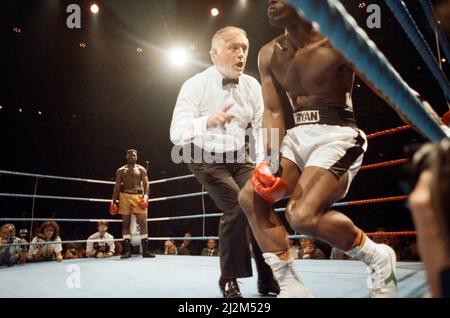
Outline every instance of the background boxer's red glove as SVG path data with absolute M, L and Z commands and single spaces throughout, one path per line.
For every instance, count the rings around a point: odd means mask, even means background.
M 286 182 L 279 177 L 276 177 L 272 171 L 268 162 L 264 161 L 257 166 L 253 172 L 252 177 L 252 182 L 255 192 L 267 202 L 274 203 L 282 199 L 286 195 L 287 191 L 287 186 Z
M 142 209 L 147 209 L 149 204 L 147 196 L 143 196 L 139 199 L 138 204 L 138 206 Z
M 114 201 L 113 200 L 110 204 L 109 209 L 109 213 L 112 215 L 117 215 L 119 211 L 119 209 L 117 203 Z

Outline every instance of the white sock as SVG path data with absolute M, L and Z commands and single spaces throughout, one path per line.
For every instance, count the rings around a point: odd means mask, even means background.
M 141 241 L 143 239 L 148 239 L 148 234 L 143 234 L 145 235 L 141 235 L 140 237 Z
M 376 249 L 377 244 L 371 240 L 368 236 L 366 236 L 364 244 L 362 246 L 358 246 L 344 253 L 353 258 L 357 258 L 359 259 L 368 255 L 369 255 L 373 254 Z

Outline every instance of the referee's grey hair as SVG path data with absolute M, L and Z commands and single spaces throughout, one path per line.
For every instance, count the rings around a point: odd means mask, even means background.
M 219 50 L 222 48 L 225 36 L 232 33 L 240 33 L 246 37 L 247 39 L 247 35 L 246 31 L 240 28 L 232 26 L 228 26 L 218 30 L 214 35 L 212 39 L 211 46 L 211 50 L 210 52 L 212 60 L 212 53 L 215 48 L 215 50 Z

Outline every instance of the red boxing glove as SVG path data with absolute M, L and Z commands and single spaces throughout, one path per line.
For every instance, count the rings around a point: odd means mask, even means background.
M 144 196 L 140 198 L 138 202 L 138 206 L 142 209 L 147 209 L 149 204 L 148 200 L 146 196 Z
M 449 124 L 450 126 L 450 111 L 446 112 L 442 118 L 443 123 L 448 126 Z
M 117 203 L 116 204 L 114 200 L 113 202 L 110 203 L 109 209 L 109 213 L 112 215 L 117 215 L 119 211 L 119 209 Z
M 284 198 L 287 192 L 287 186 L 286 182 L 279 177 L 276 177 L 273 173 L 268 162 L 263 161 L 257 166 L 253 172 L 252 177 L 252 183 L 255 192 L 267 202 L 274 203 Z

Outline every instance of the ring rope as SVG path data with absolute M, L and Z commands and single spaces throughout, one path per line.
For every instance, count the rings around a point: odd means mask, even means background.
M 18 194 L 10 193 L 0 193 L 0 197 L 8 197 L 23 198 L 34 199 L 34 198 L 38 199 L 59 200 L 75 201 L 90 202 L 94 202 L 107 203 L 111 202 L 111 199 L 88 198 L 72 197 L 59 196 L 41 195 Z M 147 200 L 150 202 L 154 202 L 170 200 L 183 198 L 199 196 L 207 194 L 207 192 L 200 192 L 198 193 L 187 194 L 165 197 L 158 198 L 154 198 Z
M 450 63 L 450 45 L 447 39 L 445 34 L 440 26 L 437 18 L 431 3 L 427 0 L 419 0 L 419 2 L 423 9 L 428 21 L 432 28 L 437 34 L 442 48 L 447 59 Z
M 110 202 L 110 199 L 86 198 L 70 197 L 58 196 L 36 195 L 21 194 L 5 193 L 0 193 L 0 197 L 8 197 L 25 198 L 42 199 L 65 200 L 79 201 L 96 202 Z M 389 161 L 375 164 L 368 165 L 362 166 L 360 170 L 362 171 L 374 169 L 391 166 L 400 165 L 407 162 L 409 159 L 401 159 L 397 160 Z M 195 193 L 178 195 L 166 197 L 152 198 L 147 201 L 151 202 L 157 202 L 178 199 L 192 197 L 207 195 L 207 192 L 206 191 Z
M 410 160 L 408 159 L 399 159 L 397 160 L 389 161 L 380 163 L 362 166 L 360 169 L 362 171 L 371 170 L 380 168 L 385 167 L 395 166 L 398 165 L 402 165 L 408 162 Z
M 380 232 L 364 233 L 368 236 L 415 236 L 417 235 L 417 231 L 398 231 L 396 232 Z
M 75 219 L 53 218 L 0 218 L 0 222 L 8 222 L 6 221 L 15 222 L 27 222 L 31 221 L 42 222 L 48 221 L 63 222 L 80 222 L 97 223 L 103 221 L 101 222 L 116 223 L 120 223 L 123 221 L 120 219 Z
M 410 13 L 404 2 L 400 0 L 385 0 L 386 3 L 404 30 L 408 37 L 419 53 L 432 74 L 436 79 L 447 98 L 450 99 L 450 84 L 433 53 Z
M 209 193 L 206 192 L 199 192 L 195 193 L 187 194 L 171 196 L 168 197 L 154 198 L 147 200 L 150 202 L 156 202 L 170 200 L 184 198 L 199 196 L 205 195 Z M 109 201 L 111 201 L 110 199 Z
M 403 126 L 386 130 L 382 131 L 367 135 L 367 138 L 368 140 L 377 138 L 383 136 L 394 134 L 401 132 L 406 131 L 411 129 L 411 126 L 407 125 L 406 125 L 404 126 Z
M 64 244 L 75 244 L 91 242 L 92 243 L 98 242 L 98 243 L 102 242 L 106 243 L 123 241 L 123 237 L 118 239 L 114 239 L 78 240 L 56 241 L 16 243 L 0 244 L 0 247 L 11 247 L 20 246 L 41 245 Z M 215 240 L 219 240 L 219 236 L 200 236 L 198 237 L 149 237 L 148 240 L 155 241 L 166 241 L 168 240 L 181 241 L 185 240 L 196 241 L 213 239 Z M 414 236 L 418 233 L 415 231 L 399 231 L 397 232 L 380 232 L 364 233 L 368 236 Z M 303 235 L 289 235 L 288 238 L 295 239 L 310 238 L 309 236 Z
M 413 121 L 422 134 L 432 141 L 439 141 L 446 137 L 445 133 L 438 123 L 433 119 L 423 106 L 418 97 L 414 95 L 412 89 L 407 85 L 373 41 L 372 42 L 365 32 L 357 23 L 352 16 L 348 14 L 343 6 L 340 2 L 331 0 L 314 1 L 306 0 L 290 0 L 299 10 L 300 14 L 310 21 L 317 21 L 320 26 L 320 31 L 323 35 L 328 37 L 333 44 L 349 61 L 353 63 L 358 70 L 364 74 L 367 79 L 375 85 L 394 105 L 397 111 Z
M 91 179 L 76 178 L 70 177 L 65 177 L 49 175 L 37 174 L 19 172 L 11 171 L 0 170 L 0 174 L 12 175 L 26 177 L 35 177 L 43 179 L 51 179 L 56 180 L 73 181 L 82 182 L 93 183 L 104 184 L 113 185 L 116 183 L 112 181 L 107 181 Z
M 4 170 L 0 170 L 0 174 L 19 176 L 52 179 L 59 180 L 84 182 L 105 184 L 112 185 L 116 182 L 91 179 L 76 178 L 56 176 L 49 175 L 35 174 Z M 399 127 L 390 129 L 374 133 L 367 135 L 368 140 L 377 138 L 382 136 L 394 134 L 405 131 L 410 130 L 412 126 L 406 125 Z M 193 178 L 194 174 L 181 176 L 151 181 L 150 180 L 149 184 L 155 184 L 173 181 L 188 179 Z M 450 111 L 448 111 L 441 118 L 445 125 L 450 125 Z
M 19 176 L 26 177 L 34 177 L 44 179 L 62 180 L 67 181 L 83 182 L 90 183 L 102 184 L 111 185 L 115 185 L 115 181 L 110 181 L 91 179 L 78 178 L 49 175 L 37 174 L 18 172 L 14 171 L 0 170 L 0 174 Z M 184 175 L 186 176 L 181 176 L 151 181 L 149 181 L 149 184 L 155 184 L 167 182 L 180 180 L 192 178 L 194 175 Z
M 0 218 L 0 221 L 4 222 L 9 221 L 17 222 L 34 220 L 38 222 L 43 221 L 70 222 L 93 222 L 91 223 L 102 221 L 118 223 L 122 222 L 122 220 L 114 219 L 74 219 L 52 218 Z M 332 207 L 354 206 L 357 205 L 371 204 L 386 203 L 398 201 L 405 201 L 407 198 L 407 196 L 394 196 L 396 197 L 391 197 L 372 199 L 360 200 L 356 201 L 340 202 L 333 204 Z M 198 214 L 183 216 L 166 217 L 152 218 L 148 218 L 146 222 L 156 222 L 177 220 L 194 219 L 206 218 L 221 217 L 224 213 L 210 213 L 208 214 Z M 273 209 L 277 212 L 284 212 L 286 208 L 279 208 L 277 209 Z
M 0 247 L 15 246 L 21 246 L 38 245 L 42 245 L 63 244 L 73 244 L 82 243 L 93 242 L 91 243 L 100 242 L 104 242 L 106 243 L 114 241 L 114 242 L 119 241 L 123 241 L 123 238 L 119 239 L 112 239 L 104 240 L 106 239 L 98 240 L 78 240 L 58 241 L 53 241 L 37 242 L 17 243 L 0 244 Z
M 336 207 L 363 204 L 362 202 L 372 203 L 387 202 L 397 201 L 401 200 L 405 200 L 408 196 L 396 196 L 394 197 L 362 200 L 357 201 L 341 202 L 336 203 L 332 206 Z M 79 198 L 69 197 L 49 196 L 45 196 L 37 195 L 36 198 L 41 199 L 69 200 L 79 201 L 98 202 L 111 202 L 107 199 L 97 199 Z M 27 198 L 33 198 L 33 195 L 19 194 L 4 193 L 0 193 L 0 197 L 4 197 Z M 184 195 L 187 196 L 189 195 Z

